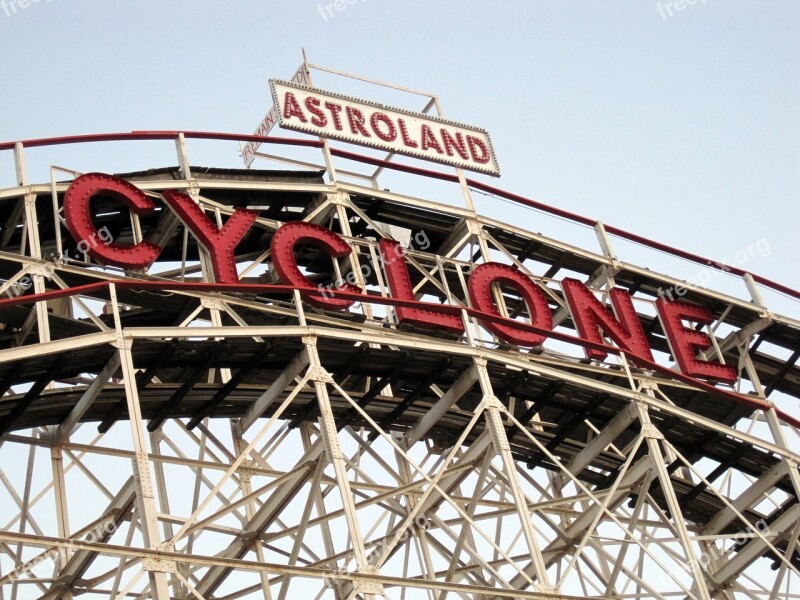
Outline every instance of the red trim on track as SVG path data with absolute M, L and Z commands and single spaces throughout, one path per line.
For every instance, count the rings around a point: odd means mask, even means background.
M 501 324 L 513 323 L 516 328 L 568 343 L 617 355 L 624 355 L 634 363 L 644 368 L 702 390 L 722 399 L 742 404 L 754 410 L 774 408 L 779 417 L 790 425 L 800 428 L 800 420 L 780 410 L 772 402 L 718 388 L 706 382 L 698 380 L 653 362 L 647 361 L 623 349 L 595 343 L 564 333 L 546 330 L 465 307 L 391 298 L 378 295 L 336 291 L 335 295 L 345 299 L 370 303 L 423 309 L 445 314 L 460 314 L 463 310 L 470 316 L 486 321 Z M 318 288 L 303 288 L 287 285 L 263 284 L 226 284 L 124 280 L 113 280 L 76 287 L 0 300 L 0 308 L 95 292 L 99 291 L 113 284 L 119 288 L 164 291 L 267 293 L 281 295 L 290 295 L 296 290 L 304 294 L 319 294 Z
M 135 131 L 127 133 L 114 133 L 67 136 L 0 143 L 0 150 L 13 150 L 17 142 L 26 147 L 36 147 L 95 142 L 141 140 L 174 140 L 181 133 L 188 139 L 203 139 L 266 143 L 317 148 L 323 147 L 322 141 L 218 132 L 186 131 Z M 712 268 L 741 276 L 749 273 L 755 281 L 773 290 L 800 300 L 800 291 L 736 267 L 724 265 L 716 261 L 650 239 L 611 225 L 604 225 L 607 232 L 627 240 Z M 526 206 L 584 225 L 594 227 L 597 220 L 548 205 L 476 180 L 466 179 L 466 183 L 471 187 Z M 456 183 L 459 179 L 452 174 L 396 163 L 331 147 L 331 154 L 338 157 L 388 169 Z

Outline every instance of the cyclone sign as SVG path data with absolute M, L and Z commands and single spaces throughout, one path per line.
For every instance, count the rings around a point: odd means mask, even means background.
M 469 277 L 468 286 L 472 314 L 488 330 L 507 343 L 525 347 L 540 347 L 547 338 L 555 336 L 553 317 L 544 289 L 545 280 L 527 274 L 515 266 L 489 261 L 475 267 Z M 629 293 L 620 287 L 609 291 L 612 310 L 600 302 L 586 285 L 574 278 L 565 278 L 559 283 L 588 358 L 602 359 L 615 348 L 606 344 L 603 333 L 636 364 L 649 368 L 658 368 Z M 330 229 L 304 221 L 291 221 L 282 225 L 274 232 L 270 244 L 270 254 L 273 267 L 283 283 L 301 291 L 306 301 L 319 308 L 331 310 L 346 310 L 357 301 L 377 301 L 353 283 L 337 285 L 335 293 L 328 287 L 314 291 L 314 284 L 296 262 L 295 245 L 313 245 L 334 260 L 348 257 L 354 250 L 345 239 Z M 191 197 L 173 190 L 164 190 L 163 201 L 193 234 L 209 255 L 215 283 L 238 286 L 239 282 L 235 259 L 235 249 L 259 216 L 255 210 L 237 208 L 221 227 L 210 219 Z M 729 365 L 699 358 L 697 353 L 713 346 L 709 336 L 695 326 L 712 324 L 715 319 L 710 309 L 696 305 L 658 298 L 656 308 L 671 350 L 683 375 L 715 382 L 736 383 L 737 372 Z M 397 241 L 387 238 L 379 241 L 379 250 L 391 296 L 385 300 L 395 305 L 398 322 L 420 327 L 460 333 L 465 329 L 458 307 L 416 302 L 403 252 Z M 156 209 L 155 203 L 133 184 L 117 177 L 100 173 L 89 173 L 76 178 L 65 193 L 64 214 L 67 228 L 76 240 L 95 238 L 100 234 L 93 223 L 90 199 L 99 194 L 115 197 L 134 214 L 144 215 Z M 98 244 L 87 249 L 88 254 L 101 263 L 128 269 L 145 269 L 159 257 L 162 247 L 143 239 L 135 244 Z M 501 316 L 493 291 L 500 285 L 512 288 L 526 304 L 531 320 L 530 326 Z

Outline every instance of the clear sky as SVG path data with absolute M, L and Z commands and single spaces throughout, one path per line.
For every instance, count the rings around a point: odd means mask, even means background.
M 339 0 L 321 0 L 0 0 L 0 141 L 90 133 L 164 129 L 251 133 L 271 105 L 268 78 L 289 78 L 300 65 L 304 47 L 311 62 L 439 94 L 446 117 L 488 129 L 504 175 L 498 180 L 478 176 L 503 188 L 752 271 L 798 289 L 800 232 L 800 1 L 796 0 L 571 0 Z M 70 150 L 33 150 L 29 154 L 33 169 L 53 163 L 89 170 L 116 172 L 176 165 L 174 149 L 162 142 L 150 155 L 134 144 L 117 144 Z M 591 234 L 489 198 L 480 198 L 480 212 L 599 251 Z M 616 241 L 621 259 L 683 277 L 695 276 L 699 268 Z M 193 165 L 241 167 L 234 142 L 190 147 Z M 320 87 L 382 100 L 380 94 L 333 77 L 319 77 Z M 0 188 L 14 184 L 11 152 L 0 153 Z M 800 303 L 773 296 L 767 298 L 781 312 L 800 319 Z M 747 296 L 740 282 L 715 280 L 711 286 Z M 421 109 L 418 97 L 394 96 L 389 100 L 410 109 Z M 421 186 L 415 194 L 437 200 Z
M 769 256 L 751 253 L 743 267 L 798 288 L 797 264 L 800 179 L 800 3 L 793 0 L 698 0 L 679 11 L 673 1 L 434 1 L 342 0 L 328 10 L 317 0 L 268 1 L 142 0 L 8 0 L 0 6 L 0 87 L 4 101 L 0 119 L 0 141 L 72 134 L 145 129 L 187 129 L 251 133 L 271 104 L 267 79 L 290 76 L 301 62 L 301 46 L 307 49 L 309 61 L 439 94 L 446 116 L 489 129 L 502 167 L 501 187 L 732 264 L 740 251 L 762 239 L 769 244 Z M 561 236 L 559 225 L 487 198 L 478 207 L 506 220 L 529 219 L 530 229 Z M 617 249 L 624 259 L 688 277 L 698 270 L 694 266 L 661 267 L 662 258 L 619 243 Z M 211 166 L 240 166 L 236 145 L 230 142 L 192 160 Z M 136 160 L 135 168 L 175 164 L 170 148 Z M 120 145 L 117 167 L 131 171 L 130 146 Z M 114 147 L 88 162 L 93 170 L 103 169 Z M 324 87 L 347 92 L 341 79 L 323 77 Z M 11 167 L 9 152 L 0 157 L 3 182 Z M 800 312 L 795 302 L 780 307 L 794 316 Z M 419 110 L 418 99 L 403 97 L 406 107 Z M 41 151 L 33 157 L 55 162 Z

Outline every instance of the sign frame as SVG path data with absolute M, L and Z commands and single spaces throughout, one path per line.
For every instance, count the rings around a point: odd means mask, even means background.
M 253 135 L 266 137 L 274 126 L 278 121 L 278 113 L 277 108 L 273 102 L 273 105 L 261 121 L 255 131 Z M 242 146 L 242 158 L 245 166 L 249 168 L 255 159 L 255 154 L 262 143 L 251 141 Z M 298 82 L 309 83 L 310 81 L 305 62 L 297 70 L 290 80 L 293 82 L 300 81 Z
M 340 141 L 369 147 L 499 177 L 500 169 L 488 130 L 459 122 L 429 115 L 279 79 L 269 79 L 274 105 L 278 112 L 278 124 L 283 128 Z M 311 96 L 336 101 L 341 110 L 335 115 L 330 111 L 331 120 L 325 117 L 325 125 L 314 125 L 314 113 L 305 102 Z M 287 115 L 284 90 L 291 91 L 303 96 L 297 107 L 313 117 L 302 122 Z M 350 111 L 351 106 L 361 117 L 364 113 L 383 114 L 381 121 L 388 130 L 381 131 L 370 117 L 356 123 L 366 135 L 356 133 Z M 345 127 L 331 127 L 327 124 L 332 121 L 337 126 L 341 125 L 337 118 L 344 122 L 349 122 L 352 133 L 348 133 Z M 486 161 L 476 160 L 477 150 L 488 156 Z M 445 127 L 449 129 L 448 139 L 440 136 Z M 423 152 L 424 146 L 437 152 Z M 415 128 L 409 134 L 409 127 Z M 323 114 L 320 108 L 315 109 Z

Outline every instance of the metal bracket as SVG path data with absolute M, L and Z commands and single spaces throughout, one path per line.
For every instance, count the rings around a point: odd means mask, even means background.
M 113 342 L 111 342 L 111 346 L 119 350 L 128 351 L 132 350 L 132 346 L 133 342 L 131 338 L 126 337 L 122 329 L 118 329 L 117 334 Z
M 324 412 L 320 416 L 322 423 L 322 441 L 329 459 L 332 462 L 336 460 L 344 460 L 344 455 L 341 449 L 336 433 L 337 430 L 335 421 L 332 414 Z
M 640 379 L 640 390 L 648 390 L 657 391 L 659 388 L 658 383 L 652 380 L 648 379 Z
M 257 462 L 253 461 L 243 461 L 237 470 L 239 476 L 242 483 L 249 483 L 252 478 L 254 469 L 258 468 Z
M 476 219 L 470 218 L 466 218 L 467 230 L 469 234 L 481 237 L 483 237 L 485 240 L 487 235 L 483 229 L 481 225 Z
M 145 453 L 137 452 L 135 455 L 134 461 L 137 465 L 134 470 L 135 479 L 140 488 L 141 492 L 144 497 L 154 497 L 154 494 L 149 469 L 149 456 Z
M 542 600 L 557 600 L 562 597 L 558 593 L 558 591 L 555 587 L 538 584 L 536 587 L 536 591 L 542 595 L 543 593 Z
M 327 194 L 326 196 L 326 200 L 329 204 L 333 205 L 350 206 L 350 195 L 346 192 L 336 191 L 338 192 Z
M 307 374 L 308 380 L 314 382 L 329 383 L 333 383 L 332 375 L 321 366 L 313 366 L 309 368 Z
M 205 297 L 201 299 L 201 305 L 205 308 L 210 309 L 214 309 L 222 311 L 224 310 L 224 304 L 221 300 L 214 298 L 207 298 Z
M 176 561 L 148 558 L 142 560 L 142 565 L 145 571 L 153 572 L 166 573 L 172 574 L 177 573 L 177 565 Z
M 54 270 L 52 263 L 48 262 L 46 263 L 42 263 L 32 264 L 28 265 L 25 269 L 29 274 L 34 275 L 38 275 L 49 279 L 52 275 Z
M 354 581 L 354 589 L 357 593 L 366 594 L 385 595 L 383 584 L 378 581 L 362 580 Z M 364 575 L 380 575 L 380 570 L 376 566 L 368 565 L 359 570 L 359 574 Z
M 505 406 L 496 396 L 492 395 L 486 395 L 478 406 L 476 410 L 495 409 L 503 413 L 507 413 L 508 412 Z
M 197 179 L 189 178 L 184 180 L 186 183 L 186 187 L 181 191 L 193 199 L 196 204 L 201 204 L 199 199 L 201 188 Z
M 476 353 L 473 357 L 473 362 L 478 366 L 482 367 L 486 367 L 488 363 L 488 354 L 480 352 L 476 352 Z
M 642 426 L 642 435 L 647 439 L 665 440 L 664 435 L 659 431 L 655 425 L 649 423 Z

